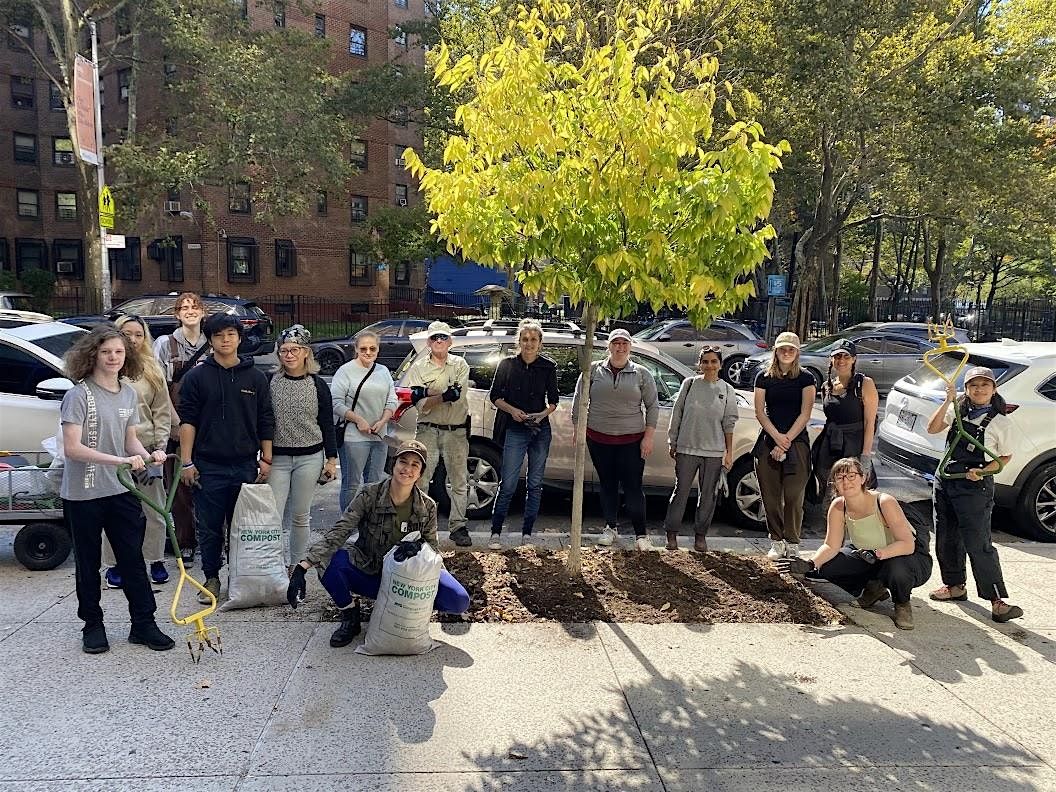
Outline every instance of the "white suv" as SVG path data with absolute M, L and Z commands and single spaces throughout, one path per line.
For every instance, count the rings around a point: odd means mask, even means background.
M 996 343 L 970 343 L 962 345 L 969 355 L 967 367 L 986 366 L 994 371 L 1000 393 L 1008 404 L 1008 414 L 1016 430 L 1013 439 L 1015 446 L 1010 463 L 995 477 L 995 499 L 998 504 L 1014 509 L 1015 525 L 994 525 L 1003 529 L 1024 532 L 1041 541 L 1056 542 L 1056 342 L 1018 342 L 1006 339 Z M 928 435 L 926 429 L 929 417 L 944 400 L 944 383 L 929 368 L 922 367 L 897 381 L 887 399 L 885 415 L 879 429 L 878 454 L 880 462 L 910 475 L 925 489 L 916 486 L 914 494 L 928 497 L 938 463 L 944 451 L 945 434 Z M 948 374 L 955 370 L 961 359 L 960 353 L 950 352 L 933 361 L 938 368 Z M 963 371 L 957 388 L 963 393 Z M 901 497 L 912 498 L 904 493 L 896 493 Z

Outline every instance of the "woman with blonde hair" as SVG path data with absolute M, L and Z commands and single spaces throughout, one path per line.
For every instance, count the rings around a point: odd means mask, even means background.
M 798 556 L 806 487 L 810 473 L 810 452 L 807 428 L 816 394 L 816 384 L 812 375 L 801 368 L 799 363 L 800 339 L 794 332 L 783 332 L 776 338 L 769 365 L 757 376 L 754 386 L 754 402 L 755 414 L 762 428 L 752 453 L 764 506 L 771 547 L 767 556 L 772 559 Z
M 128 641 L 161 651 L 173 648 L 175 642 L 159 630 L 155 620 L 156 604 L 145 569 L 142 551 L 146 521 L 140 501 L 119 482 L 116 473 L 118 466 L 128 464 L 134 473 L 145 470 L 146 460 L 158 465 L 166 458 L 163 450 L 148 452 L 138 437 L 138 395 L 126 379 L 134 381 L 142 377 L 142 368 L 125 335 L 111 327 L 100 327 L 85 335 L 66 354 L 66 375 L 76 383 L 64 396 L 60 409 L 61 430 L 65 462 L 61 487 L 65 522 L 73 538 L 78 616 L 84 623 L 81 646 L 86 653 L 98 654 L 109 650 L 100 600 L 101 535 L 105 533 L 112 546 L 123 581 L 131 624 Z
M 131 357 L 138 365 L 140 374 L 128 382 L 136 392 L 139 414 L 136 432 L 138 438 L 148 452 L 165 451 L 173 419 L 173 410 L 164 374 L 152 351 L 152 340 L 146 323 L 138 316 L 123 316 L 115 321 L 115 326 L 127 340 L 131 351 Z M 164 519 L 153 509 L 144 508 L 146 525 L 142 549 L 144 556 L 150 563 L 150 577 L 154 584 L 166 583 L 169 577 L 164 562 L 166 530 Z M 151 466 L 137 479 L 137 488 L 152 501 L 159 504 L 164 502 L 163 472 L 161 466 Z M 102 549 L 106 585 L 110 588 L 122 588 L 123 581 L 110 543 L 104 535 Z

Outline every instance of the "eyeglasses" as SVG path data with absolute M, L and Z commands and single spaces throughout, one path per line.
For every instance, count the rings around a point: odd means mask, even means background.
M 357 348 L 357 352 L 377 352 L 379 347 L 375 346 L 362 346 Z
M 837 474 L 833 476 L 834 481 L 845 481 L 852 480 L 859 477 L 860 475 L 858 471 L 852 470 L 845 473 Z
M 430 336 L 429 340 L 432 342 L 441 341 L 449 341 L 451 338 L 451 336 L 444 334 L 439 334 L 437 335 Z
M 278 354 L 282 356 L 294 356 L 306 348 L 300 347 L 293 347 L 291 348 L 280 348 L 279 352 Z

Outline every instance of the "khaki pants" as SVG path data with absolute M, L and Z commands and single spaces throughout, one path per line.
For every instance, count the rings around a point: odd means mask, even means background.
M 443 458 L 447 474 L 447 479 L 451 487 L 450 495 L 449 530 L 454 531 L 466 527 L 467 521 L 466 514 L 468 497 L 467 474 L 468 442 L 464 428 L 449 430 L 419 425 L 416 434 L 416 439 L 427 447 L 427 462 L 418 486 L 423 492 L 427 492 L 439 459 Z
M 794 473 L 784 472 L 785 463 L 776 461 L 768 455 L 763 460 L 755 459 L 755 466 L 763 501 L 769 535 L 772 541 L 784 541 L 799 545 L 803 518 L 803 507 L 806 488 L 809 477 L 809 448 L 806 442 L 794 442 L 788 453 L 795 461 Z

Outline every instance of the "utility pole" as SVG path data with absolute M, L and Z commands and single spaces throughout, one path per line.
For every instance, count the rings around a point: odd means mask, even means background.
M 91 40 L 94 99 L 96 150 L 98 158 L 97 171 L 97 198 L 102 195 L 105 184 L 105 178 L 102 125 L 100 99 L 100 86 L 97 29 L 95 21 L 89 17 L 88 22 Z M 100 223 L 99 229 L 101 266 L 100 280 L 102 308 L 103 313 L 109 312 L 112 306 L 112 291 L 107 249 L 105 243 L 106 231 Z

